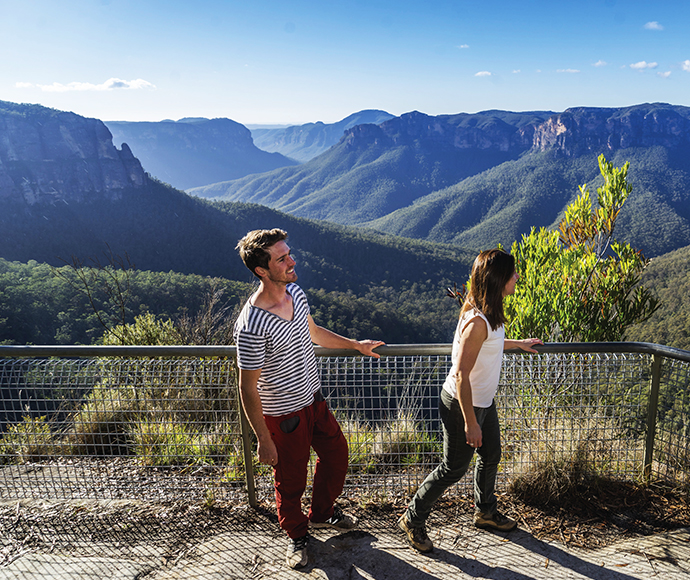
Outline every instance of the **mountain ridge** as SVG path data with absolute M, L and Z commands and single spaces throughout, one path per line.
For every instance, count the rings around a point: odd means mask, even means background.
M 400 219 L 389 227 L 427 241 L 298 217 L 255 203 L 212 201 L 196 198 L 152 178 L 125 144 L 118 151 L 102 121 L 33 105 L 0 104 L 0 258 L 30 264 L 37 262 L 60 266 L 74 258 L 87 262 L 104 254 L 128 255 L 139 270 L 219 277 L 246 283 L 253 280 L 234 250 L 237 240 L 252 228 L 281 227 L 287 230 L 298 262 L 300 284 L 310 291 L 317 315 L 344 332 L 372 315 L 399 337 L 419 337 L 436 342 L 452 339 L 453 323 L 444 289 L 449 285 L 466 281 L 478 245 L 494 244 L 541 219 L 552 224 L 558 220 L 562 205 L 578 193 L 571 185 L 586 182 L 597 187 L 594 151 L 579 156 L 569 143 L 526 154 L 522 150 L 536 118 L 548 117 L 547 113 L 487 112 L 484 116 L 457 115 L 439 119 L 414 112 L 402 121 L 353 127 L 338 146 L 321 155 L 335 167 L 349 171 L 367 169 L 374 180 L 377 166 L 402 162 L 412 186 L 433 191 L 390 215 Z M 630 178 L 636 189 L 619 218 L 620 229 L 640 233 L 665 247 L 690 246 L 690 174 L 687 169 L 690 149 L 677 133 L 684 122 L 657 105 L 646 119 L 634 110 L 621 124 L 653 146 L 614 150 L 611 159 L 619 165 L 632 158 Z M 454 161 L 484 146 L 484 163 L 498 155 L 511 158 L 453 184 L 450 176 L 457 168 L 440 167 L 435 152 L 444 152 Z M 7 302 L 5 312 L 13 311 L 11 296 L 21 297 L 23 290 L 8 273 L 13 290 L 0 289 Z M 59 319 L 50 336 L 69 336 Z M 671 291 L 683 286 L 683 280 L 667 282 Z M 21 303 L 32 310 L 35 299 L 29 296 Z M 462 155 L 447 153 L 457 141 Z M 318 164 L 323 181 L 330 177 L 325 167 Z M 460 234 L 447 227 L 463 222 Z M 205 121 L 191 118 L 181 121 L 192 125 Z M 433 190 L 444 180 L 452 185 Z M 12 315 L 15 327 L 23 318 Z M 485 142 L 492 133 L 501 138 Z M 430 166 L 437 174 L 424 173 Z M 373 197 L 372 204 L 386 199 Z M 663 197 L 661 190 L 675 193 Z
M 376 125 L 358 125 L 346 131 L 339 143 L 318 157 L 298 167 L 189 190 L 194 195 L 230 201 L 245 201 L 264 204 L 304 217 L 329 220 L 350 225 L 356 225 L 409 205 L 417 198 L 452 184 L 481 170 L 518 157 L 527 149 L 530 141 L 525 134 L 530 132 L 528 120 L 533 121 L 537 113 L 454 115 L 433 117 L 417 112 L 412 112 Z M 345 186 L 348 193 L 341 194 Z
M 102 121 L 40 107 L 3 103 L 0 109 L 0 127 L 9 127 L 0 140 L 0 173 L 6 186 L 0 189 L 0 256 L 11 261 L 36 261 L 58 266 L 71 261 L 72 256 L 82 261 L 109 251 L 117 255 L 129 255 L 139 269 L 219 276 L 246 282 L 252 279 L 234 249 L 238 239 L 251 229 L 281 227 L 289 231 L 296 254 L 302 255 L 300 271 L 303 283 L 330 290 L 361 292 L 384 280 L 396 288 L 432 279 L 441 285 L 463 276 L 470 260 L 469 254 L 460 249 L 355 230 L 343 226 L 306 220 L 259 205 L 210 202 L 190 196 L 150 177 L 126 147 L 118 151 Z M 102 168 L 88 181 L 80 181 L 84 168 Z M 390 268 L 395 262 L 414 265 L 413 271 Z M 368 254 L 377 255 L 376 263 L 367 263 Z M 130 180 L 125 183 L 114 179 L 122 174 Z M 123 173 L 130 165 L 134 174 Z
M 354 126 L 362 124 L 372 124 L 377 125 L 394 116 L 384 111 L 369 109 L 356 112 L 335 123 L 327 124 L 320 121 L 301 125 L 275 128 L 257 128 L 251 130 L 256 146 L 266 151 L 280 153 L 301 163 L 306 162 L 326 151 L 340 140 L 344 131 Z
M 199 118 L 184 118 L 177 121 L 140 122 L 108 121 L 104 123 L 113 135 L 113 143 L 126 144 L 153 176 L 182 190 L 214 182 L 240 178 L 253 173 L 261 173 L 285 166 L 295 165 L 297 163 L 278 153 L 265 152 L 254 145 L 250 131 L 241 124 L 226 118 L 209 119 Z
M 51 203 L 82 200 L 99 196 L 115 200 L 122 190 L 143 188 L 146 179 L 143 168 L 126 144 L 120 150 L 114 146 L 110 133 L 101 121 L 35 105 L 21 105 L 0 101 L 0 198 L 11 199 L 29 206 L 44 202 Z
M 626 239 L 645 242 L 651 255 L 663 253 L 686 243 L 690 217 L 685 209 L 690 178 L 690 108 L 662 103 L 655 103 L 616 108 L 573 107 L 561 113 L 488 111 L 475 114 L 429 116 L 415 111 L 377 125 L 361 125 L 348 130 L 336 147 L 298 168 L 190 190 L 193 195 L 222 199 L 260 203 L 304 217 L 374 228 L 380 231 L 479 249 L 498 242 L 509 245 L 533 226 L 551 226 L 584 183 L 596 182 L 598 172 L 597 156 L 602 152 L 621 166 L 630 157 L 636 191 L 628 205 L 621 229 Z M 660 242 L 650 233 L 636 237 L 635 228 L 642 225 L 643 200 L 662 211 L 668 219 L 660 225 Z M 676 227 L 682 230 L 678 246 L 670 241 Z M 647 161 L 654 156 L 655 167 Z M 530 195 L 530 186 L 539 195 Z

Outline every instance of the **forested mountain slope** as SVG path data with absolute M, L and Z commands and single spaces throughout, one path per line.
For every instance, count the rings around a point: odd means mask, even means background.
M 652 260 L 642 279 L 642 283 L 656 294 L 661 303 L 659 310 L 647 321 L 631 327 L 626 333 L 625 340 L 649 342 L 690 350 L 690 246 L 669 253 Z
M 412 205 L 364 225 L 389 233 L 479 249 L 488 248 L 500 243 L 508 247 L 534 226 L 554 227 L 560 220 L 566 207 L 579 193 L 579 186 L 588 184 L 592 200 L 596 201 L 596 188 L 602 184 L 596 157 L 592 155 L 564 158 L 550 150 L 521 157 L 418 200 Z M 629 180 L 633 187 L 633 192 L 623 209 L 617 224 L 617 236 L 643 250 L 650 257 L 662 254 L 690 243 L 690 148 L 669 149 L 658 146 L 646 148 L 629 148 L 615 151 L 609 159 L 618 167 L 630 162 Z
M 106 331 L 99 318 L 112 327 L 122 322 L 121 303 L 110 301 L 104 285 L 91 284 L 91 299 L 83 293 L 71 266 L 56 268 L 33 261 L 27 263 L 9 262 L 0 258 L 0 344 L 90 344 L 98 340 Z M 359 295 L 349 291 L 308 288 L 300 276 L 300 281 L 308 295 L 312 314 L 318 323 L 344 335 L 363 338 L 372 337 L 391 343 L 430 343 L 451 341 L 456 321 L 457 304 L 445 295 L 444 287 L 435 283 L 416 282 L 401 290 L 396 290 L 383 281 Z M 218 314 L 223 308 L 232 321 L 243 303 L 255 288 L 256 284 L 171 271 L 158 272 L 136 269 L 125 272 L 119 269 L 117 275 L 122 284 L 125 322 L 132 323 L 135 317 L 149 313 L 161 320 L 193 320 L 199 312 L 207 312 L 207 301 L 211 293 L 222 291 L 214 311 Z M 94 305 L 99 311 L 99 317 L 94 314 Z M 205 318 L 206 330 L 209 318 Z
M 432 117 L 416 112 L 397 117 L 378 125 L 359 125 L 349 130 L 336 146 L 300 167 L 285 168 L 264 174 L 190 190 L 193 195 L 209 198 L 259 203 L 297 215 L 314 219 L 324 219 L 344 224 L 357 224 L 381 217 L 413 203 L 416 199 L 511 159 L 516 159 L 532 146 L 534 123 L 548 119 L 548 113 L 510 113 L 491 111 L 472 115 L 463 114 Z
M 653 103 L 620 108 L 573 108 L 561 113 L 513 113 L 493 110 L 470 115 L 432 117 L 413 112 L 375 126 L 365 125 L 351 129 L 335 147 L 305 165 L 193 190 L 194 195 L 260 203 L 298 215 L 343 223 L 365 225 L 385 232 L 445 242 L 478 249 L 499 241 L 509 245 L 532 227 L 551 226 L 585 182 L 595 185 L 598 174 L 597 156 L 602 153 L 619 166 L 630 160 L 634 193 L 620 220 L 620 235 L 655 256 L 690 243 L 687 194 L 690 181 L 690 107 Z
M 4 234 L 0 240 L 0 257 L 25 262 L 31 259 L 59 266 L 74 256 L 84 259 L 102 255 L 109 249 L 117 255 L 128 254 L 137 267 L 149 270 L 202 274 L 243 281 L 251 281 L 251 275 L 241 262 L 235 249 L 236 242 L 250 229 L 280 227 L 287 229 L 300 266 L 301 279 L 306 285 L 326 289 L 358 292 L 383 281 L 397 288 L 420 281 L 435 280 L 441 284 L 464 275 L 471 254 L 458 249 L 359 231 L 332 224 L 314 222 L 278 212 L 264 206 L 231 203 L 215 204 L 192 198 L 163 184 L 151 182 L 142 190 L 120 191 L 120 199 L 113 201 L 96 200 L 82 203 L 28 205 L 7 200 L 0 201 L 0 226 Z
M 305 220 L 261 206 L 226 203 L 208 203 L 150 178 L 125 145 L 119 151 L 113 144 L 108 130 L 101 121 L 41 107 L 3 103 L 0 109 L 0 228 L 0 257 L 23 262 L 34 260 L 58 266 L 75 255 L 81 259 L 102 254 L 108 246 L 114 254 L 128 254 L 141 269 L 219 276 L 239 280 L 252 279 L 234 250 L 237 240 L 252 228 L 283 227 L 290 232 L 292 245 L 300 257 L 302 280 L 319 288 L 358 291 L 385 280 L 393 287 L 420 281 L 450 279 L 465 269 L 468 254 L 458 249 L 353 230 L 336 225 Z

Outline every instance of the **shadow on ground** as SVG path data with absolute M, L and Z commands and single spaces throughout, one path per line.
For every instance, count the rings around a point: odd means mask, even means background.
M 63 502 L 23 501 L 3 503 L 0 507 L 1 550 L 0 555 L 0 578 L 93 580 L 109 578 L 159 580 L 188 579 L 326 579 L 331 580 L 374 579 L 378 580 L 491 578 L 497 580 L 551 580 L 562 579 L 629 580 L 646 578 L 686 579 L 690 571 L 690 532 L 682 530 L 655 536 L 631 538 L 603 549 L 586 551 L 540 540 L 522 529 L 509 534 L 495 534 L 474 529 L 468 516 L 451 503 L 433 513 L 429 525 L 436 548 L 431 555 L 421 555 L 407 547 L 403 535 L 396 529 L 397 510 L 374 508 L 360 510 L 361 528 L 340 535 L 328 530 L 315 530 L 310 548 L 310 564 L 300 572 L 287 569 L 283 564 L 286 542 L 272 508 L 253 509 L 246 506 L 226 506 L 209 509 L 179 504 L 158 505 L 128 502 Z

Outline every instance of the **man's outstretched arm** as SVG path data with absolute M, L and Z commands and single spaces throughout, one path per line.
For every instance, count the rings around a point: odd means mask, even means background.
M 363 355 L 380 358 L 379 354 L 374 352 L 374 348 L 386 344 L 382 341 L 377 341 L 368 339 L 364 340 L 356 340 L 344 337 L 316 324 L 310 314 L 308 320 L 311 339 L 314 343 L 326 348 L 358 350 Z

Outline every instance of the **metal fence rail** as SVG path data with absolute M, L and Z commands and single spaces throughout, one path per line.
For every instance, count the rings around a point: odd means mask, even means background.
M 246 500 L 272 496 L 272 476 L 267 467 L 255 464 L 252 438 L 238 403 L 234 347 L 0 347 L 0 498 L 135 499 Z M 503 428 L 504 453 L 498 485 L 503 489 L 512 478 L 544 461 L 567 463 L 608 476 L 631 479 L 647 476 L 685 485 L 690 461 L 689 352 L 643 343 L 600 343 L 592 344 L 548 344 L 536 355 L 506 353 L 497 400 Z M 342 426 L 350 445 L 350 471 L 346 485 L 348 495 L 401 497 L 414 490 L 439 459 L 442 446 L 437 406 L 439 391 L 450 367 L 450 345 L 381 346 L 382 359 L 363 358 L 350 352 L 317 349 L 324 393 Z M 470 491 L 467 477 L 455 491 Z

